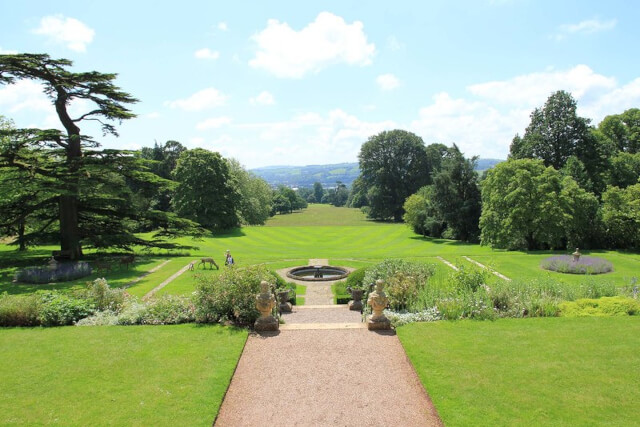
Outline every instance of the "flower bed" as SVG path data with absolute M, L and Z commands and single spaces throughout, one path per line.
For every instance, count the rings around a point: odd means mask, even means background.
M 586 274 L 590 275 L 607 273 L 613 271 L 613 267 L 610 261 L 597 257 L 581 256 L 576 262 L 571 255 L 561 255 L 547 258 L 542 261 L 541 266 L 544 269 L 561 273 L 572 274 Z

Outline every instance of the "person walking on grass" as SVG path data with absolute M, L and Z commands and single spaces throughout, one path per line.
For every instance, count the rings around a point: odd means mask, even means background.
M 227 250 L 225 256 L 225 265 L 230 266 L 231 266 L 234 264 L 234 260 L 230 252 L 230 250 Z

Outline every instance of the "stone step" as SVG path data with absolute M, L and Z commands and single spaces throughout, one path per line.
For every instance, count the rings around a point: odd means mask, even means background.
M 366 329 L 368 324 L 360 322 L 361 323 L 306 323 L 284 324 L 280 325 L 279 329 L 282 331 L 293 330 L 331 330 L 354 329 Z
M 295 310 L 317 309 L 347 309 L 347 305 L 345 304 L 329 304 L 325 305 L 309 305 L 295 306 Z

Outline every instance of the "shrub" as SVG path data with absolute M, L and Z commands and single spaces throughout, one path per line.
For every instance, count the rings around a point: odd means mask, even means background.
M 369 284 L 365 285 L 366 282 L 364 282 L 366 272 L 366 268 L 361 268 L 356 270 L 355 270 L 349 274 L 346 280 L 345 285 L 346 288 L 359 289 L 363 289 L 368 288 Z
M 102 311 L 107 310 L 117 312 L 119 312 L 124 303 L 125 297 L 125 291 L 122 289 L 114 289 L 110 288 L 107 282 L 103 277 L 95 280 L 87 286 L 85 297 L 93 302 L 97 310 Z
M 547 270 L 570 274 L 600 274 L 610 272 L 614 269 L 610 261 L 597 257 L 581 256 L 578 261 L 574 261 L 572 256 L 566 255 L 561 255 L 559 256 L 554 256 L 544 259 L 541 263 L 541 267 Z
M 488 273 L 484 270 L 472 267 L 468 268 L 464 266 L 459 266 L 457 271 L 450 273 L 449 280 L 453 283 L 455 288 L 460 291 L 465 292 L 469 291 L 474 292 L 478 290 L 481 286 L 485 284 L 488 276 Z
M 161 297 L 147 302 L 147 307 L 141 314 L 140 319 L 142 324 L 162 325 L 167 324 L 176 324 L 192 322 L 195 320 L 195 309 L 190 299 L 182 297 L 170 295 L 165 295 Z
M 118 315 L 118 325 L 133 325 L 142 324 L 145 317 L 148 306 L 134 298 L 126 300 L 124 305 Z
M 363 280 L 366 290 L 378 279 L 384 280 L 386 284 L 385 292 L 389 294 L 390 302 L 394 308 L 406 308 L 412 306 L 421 290 L 426 286 L 428 278 L 432 276 L 435 270 L 434 265 L 410 262 L 400 259 L 388 259 L 380 263 L 366 269 Z M 364 295 L 365 301 L 368 296 Z M 397 275 L 396 279 L 392 278 Z
M 36 326 L 40 324 L 38 316 L 40 305 L 40 298 L 35 295 L 8 295 L 6 292 L 0 295 L 0 326 Z
M 411 276 L 421 283 L 426 284 L 428 278 L 433 276 L 435 270 L 434 265 L 410 262 L 400 259 L 388 259 L 380 263 L 366 269 L 364 276 L 363 282 L 367 287 L 379 279 L 387 280 L 390 277 L 397 273 L 402 273 L 408 276 Z
M 389 306 L 395 310 L 406 310 L 409 304 L 417 298 L 420 287 L 424 285 L 426 282 L 421 282 L 412 276 L 409 276 L 399 272 L 387 278 L 385 290 L 389 300 Z
M 94 313 L 96 308 L 91 300 L 77 298 L 54 291 L 40 293 L 41 299 L 41 305 L 39 313 L 39 317 L 40 323 L 44 326 L 59 326 L 70 325 L 77 321 Z
M 640 301 L 631 298 L 616 296 L 618 297 L 605 297 L 597 299 L 580 299 L 570 302 L 564 302 L 559 305 L 561 316 L 571 317 L 584 316 L 615 316 L 636 315 L 640 314 Z
M 432 308 L 423 310 L 418 312 L 410 312 L 402 311 L 398 312 L 389 310 L 385 310 L 384 313 L 394 327 L 397 327 L 411 323 L 420 322 L 431 322 L 440 320 L 442 317 L 436 306 Z
M 90 275 L 92 271 L 90 264 L 86 262 L 77 262 L 75 263 L 59 263 L 56 269 L 52 270 L 48 267 L 29 267 L 18 271 L 15 276 L 16 281 L 26 283 L 42 284 L 60 281 L 70 281 Z
M 111 326 L 119 324 L 118 314 L 111 311 L 107 310 L 105 311 L 99 311 L 92 315 L 88 317 L 81 319 L 74 324 L 77 326 Z
M 194 295 L 195 315 L 196 322 L 203 323 L 211 323 L 231 321 L 241 324 L 253 324 L 260 314 L 255 306 L 255 297 L 260 291 L 260 281 L 265 280 L 274 285 L 274 276 L 263 266 L 251 266 L 253 267 L 225 269 L 220 275 L 200 278 Z

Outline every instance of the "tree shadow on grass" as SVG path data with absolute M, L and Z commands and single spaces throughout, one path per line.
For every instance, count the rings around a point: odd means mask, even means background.
M 411 236 L 410 239 L 415 240 L 432 243 L 438 245 L 461 246 L 477 246 L 477 243 L 472 243 L 454 240 L 443 239 L 430 237 L 421 236 L 415 235 L 417 236 Z

